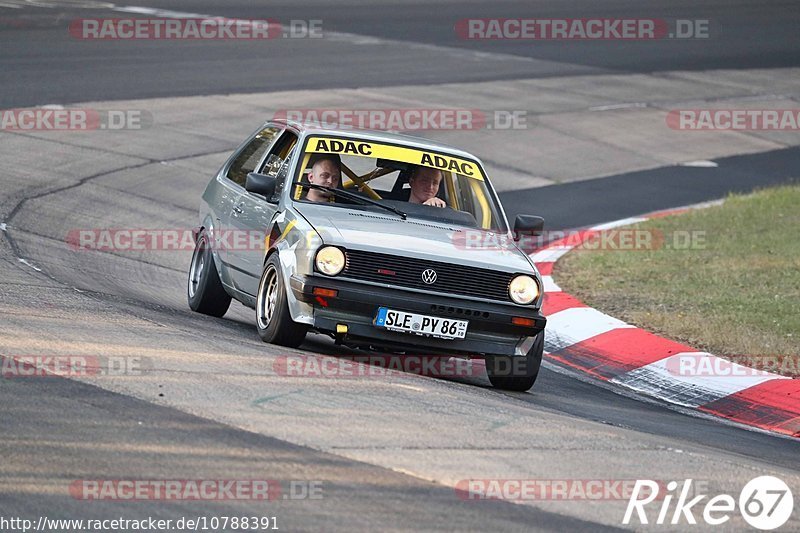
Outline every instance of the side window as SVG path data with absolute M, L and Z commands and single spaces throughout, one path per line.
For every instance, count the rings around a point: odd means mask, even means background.
M 231 165 L 227 173 L 227 178 L 235 182 L 240 185 L 244 186 L 247 174 L 254 171 L 264 155 L 281 129 L 274 127 L 267 127 L 260 131 L 256 136 L 238 155 Z
M 285 131 L 274 145 L 265 159 L 263 166 L 260 170 L 260 173 L 277 177 L 276 189 L 273 198 L 279 198 L 284 188 L 287 177 L 289 173 L 289 164 L 298 140 L 296 135 L 289 131 Z
M 277 179 L 276 190 L 275 188 L 274 198 L 279 198 L 287 184 L 287 180 L 289 173 L 290 160 L 294 152 L 293 148 L 287 155 L 285 160 L 281 164 L 278 170 L 276 175 Z

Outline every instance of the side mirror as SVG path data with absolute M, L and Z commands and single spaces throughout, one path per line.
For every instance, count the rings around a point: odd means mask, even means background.
M 517 215 L 514 224 L 514 230 L 515 240 L 518 240 L 522 234 L 529 234 L 535 236 L 543 235 L 544 229 L 544 220 L 542 217 L 530 215 Z
M 277 183 L 276 177 L 252 172 L 246 176 L 245 189 L 249 192 L 261 195 L 265 197 L 270 201 L 275 191 Z

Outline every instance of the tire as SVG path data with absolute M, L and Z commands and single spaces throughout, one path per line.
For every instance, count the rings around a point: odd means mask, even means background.
M 523 392 L 532 388 L 537 378 L 542 361 L 544 344 L 544 330 L 537 337 L 532 347 L 525 358 L 520 357 L 498 356 L 486 360 L 487 374 L 492 385 L 496 388 L 510 391 Z
M 256 323 L 259 335 L 264 342 L 295 348 L 302 344 L 308 330 L 308 325 L 295 323 L 291 318 L 288 306 L 286 289 L 281 272 L 281 268 L 277 254 L 273 254 L 267 261 L 260 281 L 256 302 Z
M 220 280 L 212 254 L 206 232 L 202 231 L 198 237 L 189 270 L 187 289 L 188 305 L 194 311 L 216 317 L 222 317 L 227 311 L 232 300 L 225 290 Z

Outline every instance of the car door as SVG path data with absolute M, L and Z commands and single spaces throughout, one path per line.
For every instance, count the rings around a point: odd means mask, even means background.
M 228 252 L 234 286 L 245 293 L 255 296 L 258 288 L 258 283 L 262 274 L 266 235 L 277 212 L 278 206 L 276 196 L 269 199 L 245 190 L 238 198 L 230 214 L 231 228 L 237 240 Z M 276 177 L 284 177 L 286 169 L 297 141 L 297 135 L 286 129 L 274 142 L 258 167 L 258 172 Z
M 223 169 L 218 179 L 219 186 L 215 195 L 213 212 L 216 219 L 216 227 L 212 237 L 214 247 L 226 270 L 223 274 L 223 280 L 227 283 L 233 283 L 230 274 L 230 249 L 235 236 L 231 223 L 231 216 L 239 199 L 245 191 L 244 187 L 247 174 L 256 170 L 263 160 L 266 153 L 280 133 L 282 128 L 274 125 L 268 125 L 249 138 Z

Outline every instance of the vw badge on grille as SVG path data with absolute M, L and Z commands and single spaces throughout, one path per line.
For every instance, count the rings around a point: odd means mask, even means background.
M 431 269 L 427 269 L 423 271 L 421 276 L 424 283 L 429 285 L 435 283 L 437 279 L 437 274 L 435 270 Z

